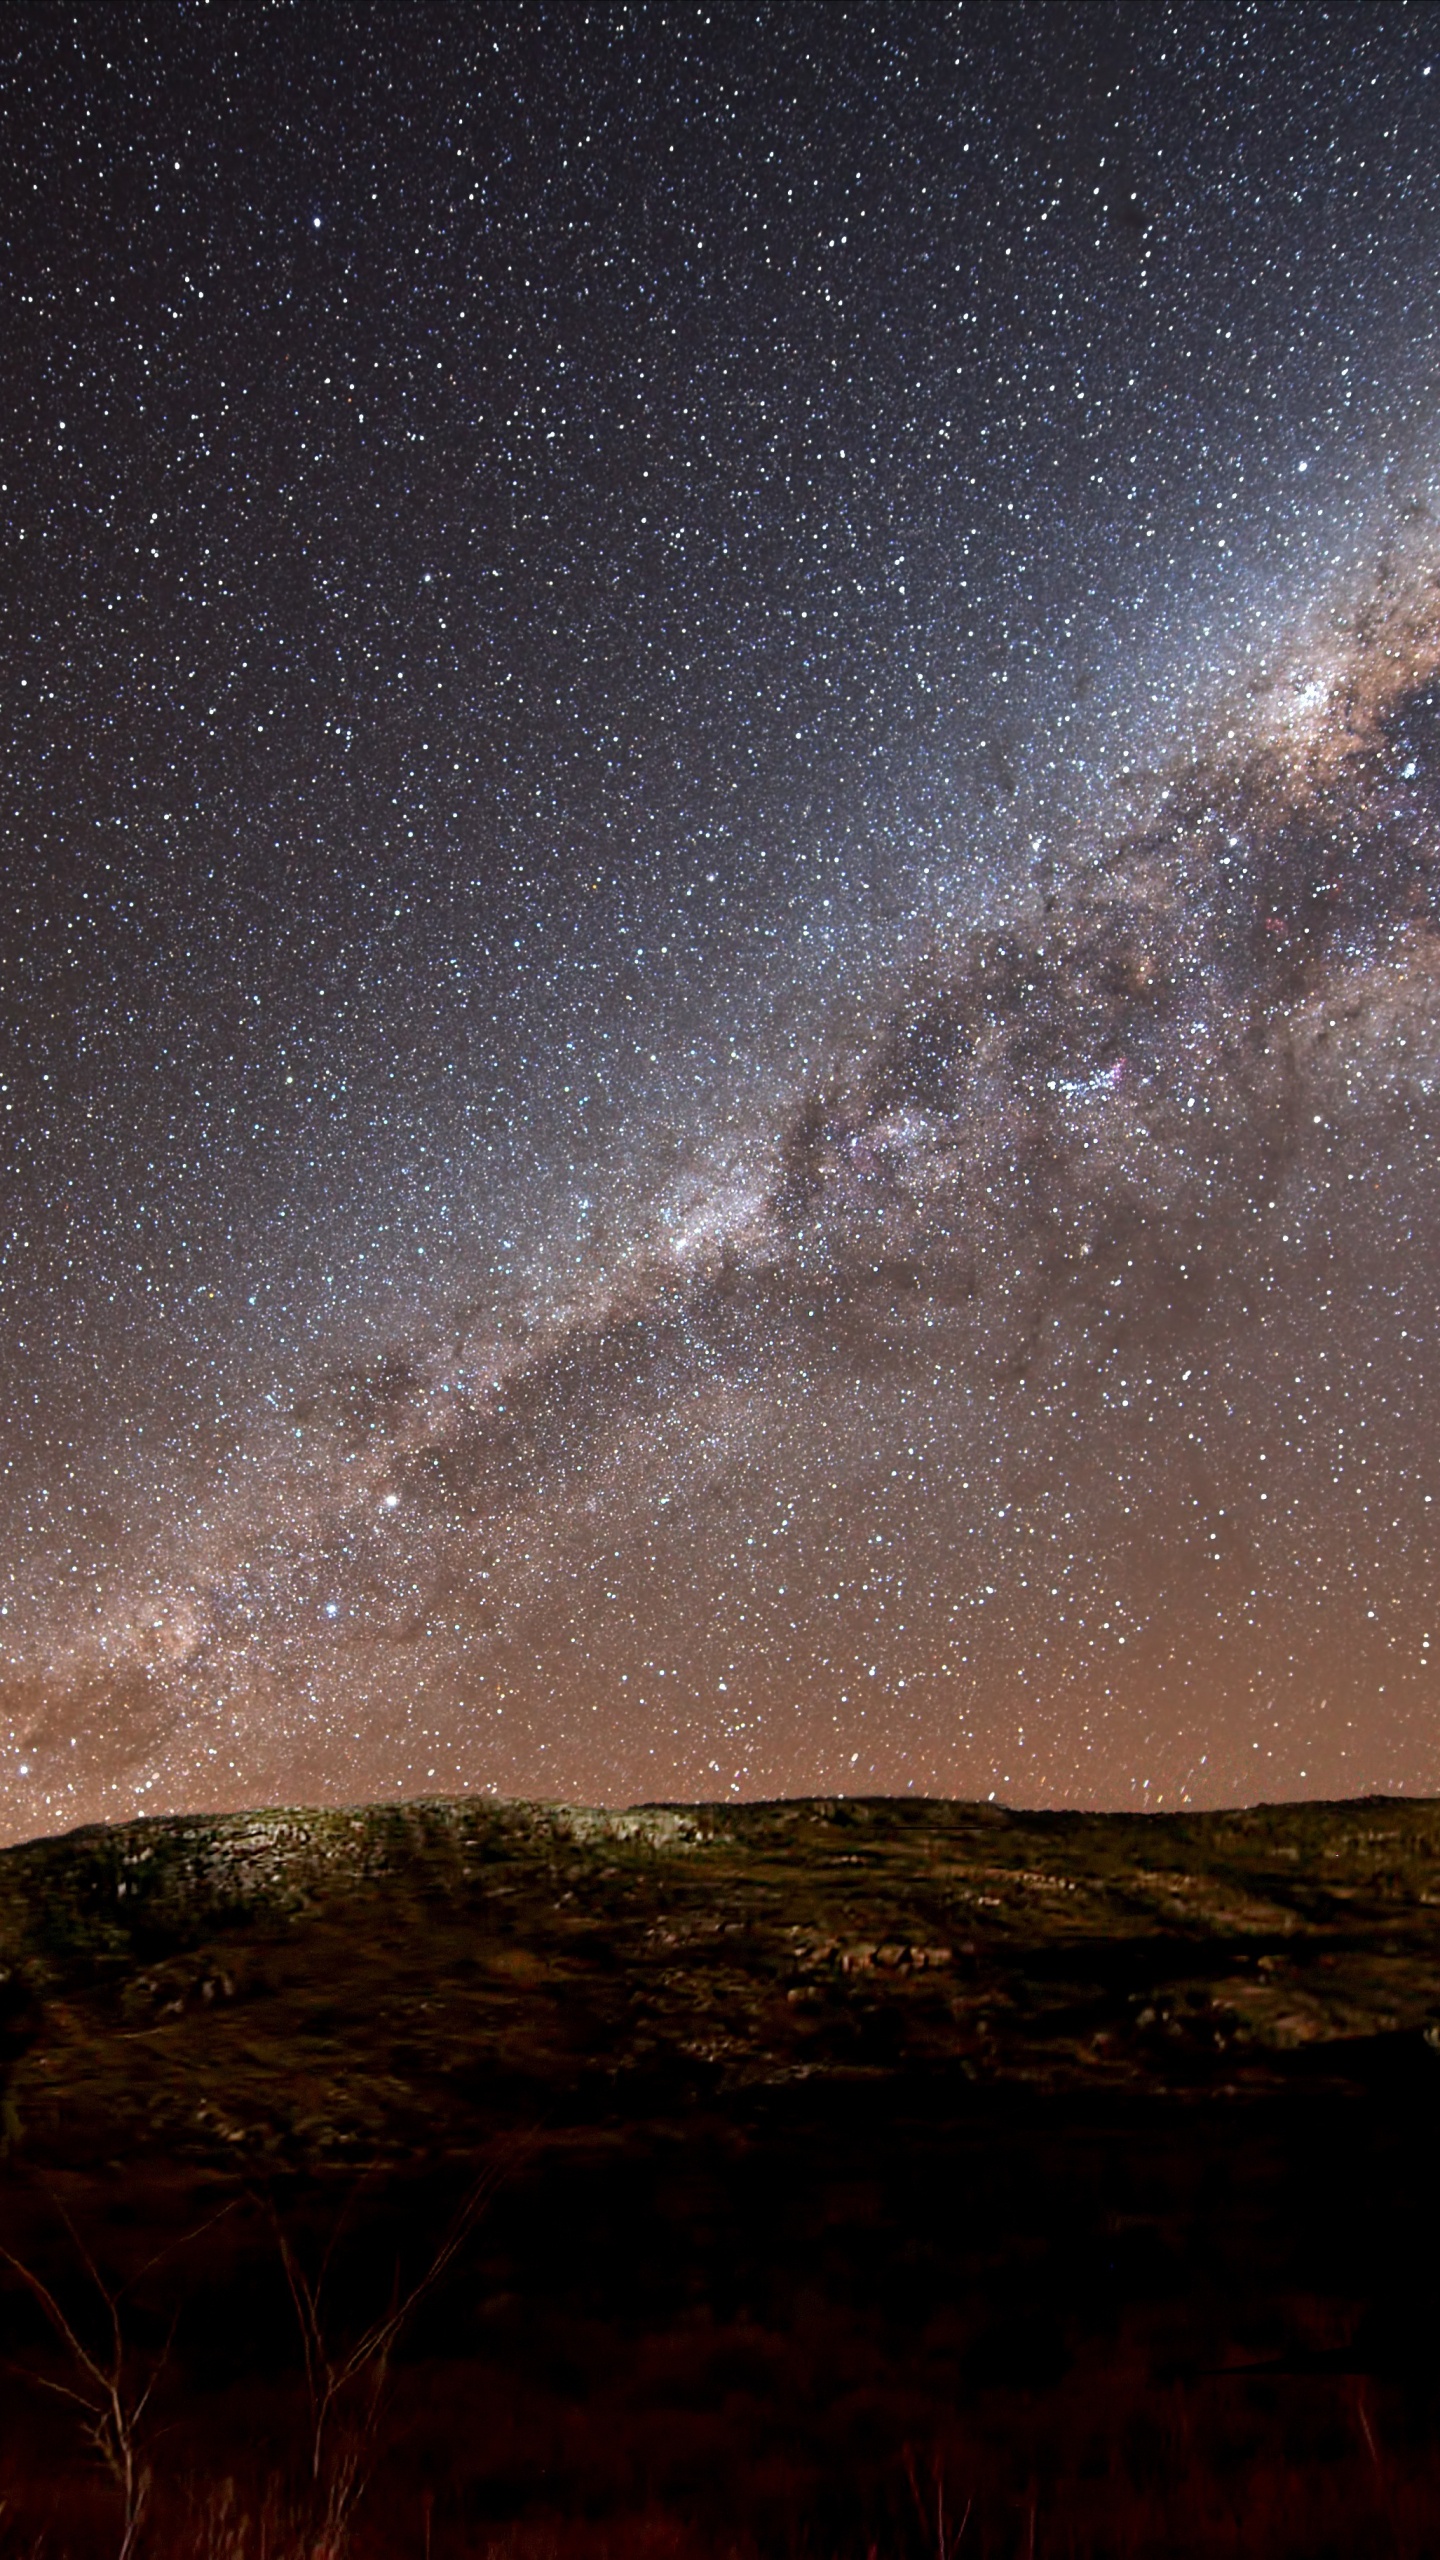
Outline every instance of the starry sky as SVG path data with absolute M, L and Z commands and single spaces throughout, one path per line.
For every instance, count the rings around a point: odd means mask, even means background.
M 36 5 L 0 26 L 4 781 L 0 965 L 0 1837 L 149 1810 L 486 1790 L 587 1800 L 918 1790 L 1041 1804 L 1170 1806 L 1439 1786 L 1440 1256 L 1440 10 L 1426 6 L 382 7 Z

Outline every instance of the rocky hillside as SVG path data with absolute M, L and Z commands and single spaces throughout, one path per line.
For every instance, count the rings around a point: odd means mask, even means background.
M 1072 2089 L 1208 2088 L 1238 2094 L 1295 2079 L 1431 2069 L 1440 2035 L 1440 1805 L 1384 1800 L 1188 1817 L 1018 1815 L 992 1806 L 849 1800 L 601 1811 L 480 1799 L 355 1810 L 159 1820 L 32 1843 L 0 1855 L 0 1953 L 21 1993 L 29 2043 L 11 2089 L 25 2153 L 57 2161 L 159 2148 L 287 2161 L 462 2146 L 501 2116 L 670 2110 L 727 2088 L 894 2074 Z

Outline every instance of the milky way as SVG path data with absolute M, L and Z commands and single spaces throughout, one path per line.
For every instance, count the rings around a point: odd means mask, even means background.
M 26 29 L 13 68 L 11 309 L 29 352 L 29 411 L 9 440 L 14 623 L 3 1369 L 10 1418 L 0 1794 L 10 1834 L 133 1809 L 484 1788 L 594 1799 L 910 1789 L 1078 1805 L 1440 1787 L 1434 1570 L 1440 1485 L 1440 559 L 1430 378 L 1440 181 L 1425 12 L 1310 23 L 1206 12 L 988 13 L 787 12 L 756 49 L 741 23 L 423 19 L 425 43 L 289 29 L 267 57 L 246 10 L 150 42 L 103 10 Z

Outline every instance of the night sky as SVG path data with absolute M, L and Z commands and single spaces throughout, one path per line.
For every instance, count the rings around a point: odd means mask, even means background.
M 4 755 L 0 1051 L 0 1835 L 147 1810 L 491 1789 L 585 1800 L 918 1790 L 1062 1805 L 1171 1805 L 1440 1786 L 1440 1152 L 1440 11 L 1419 6 L 327 8 L 24 6 L 0 24 Z

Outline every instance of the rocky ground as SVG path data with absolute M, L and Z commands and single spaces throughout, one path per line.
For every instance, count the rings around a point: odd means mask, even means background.
M 370 2447 L 346 2532 L 385 2551 L 930 2551 L 971 2502 L 966 2552 L 1434 2550 L 1440 2501 L 1433 2437 L 1440 2336 L 1430 2310 L 1440 2269 L 1440 1805 L 1389 1800 L 1190 1817 L 1020 1816 L 992 1806 L 846 1801 L 598 1812 L 489 1802 L 161 1821 L 31 1844 L 0 1855 L 0 1954 L 11 2065 L 0 2181 L 0 2344 L 13 2374 L 0 2481 L 19 2540 L 44 2530 L 51 2551 L 116 2549 L 117 2493 L 55 2388 L 118 2336 L 135 2378 L 161 2376 L 142 2424 L 163 2426 L 147 2527 L 155 2547 L 255 2552 L 266 2498 L 304 2541 L 303 2498 L 362 2421 Z M 324 2265 L 313 2356 L 339 2369 L 392 2309 L 406 2316 L 338 2394 L 333 2442 L 315 2462 L 301 2334 Z

